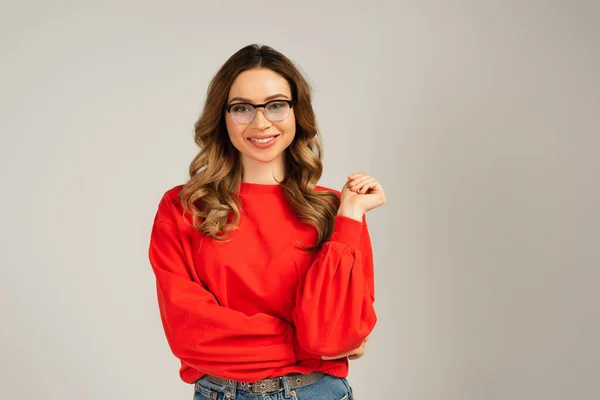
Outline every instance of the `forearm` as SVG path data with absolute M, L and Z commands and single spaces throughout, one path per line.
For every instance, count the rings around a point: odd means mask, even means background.
M 373 297 L 371 293 L 372 281 L 372 260 L 369 240 L 363 214 L 363 224 L 347 215 L 353 215 L 358 217 L 358 213 L 345 214 L 343 210 L 335 219 L 333 232 L 330 239 L 321 249 L 298 288 L 296 296 L 296 307 L 293 313 L 293 320 L 296 327 L 299 342 L 302 347 L 313 353 L 323 356 L 336 356 L 358 348 L 371 331 L 377 320 L 373 306 Z

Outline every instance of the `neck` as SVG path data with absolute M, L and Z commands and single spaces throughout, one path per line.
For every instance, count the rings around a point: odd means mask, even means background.
M 283 152 L 280 156 L 270 162 L 263 162 L 248 158 L 242 155 L 243 175 L 242 180 L 243 182 L 260 184 L 279 184 L 283 179 L 285 174 Z

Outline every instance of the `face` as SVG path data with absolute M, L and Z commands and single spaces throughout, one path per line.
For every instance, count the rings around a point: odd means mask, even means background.
M 255 166 L 262 167 L 258 164 L 272 163 L 274 167 L 283 168 L 284 151 L 293 141 L 295 134 L 295 121 L 294 108 L 292 107 L 287 118 L 281 121 L 271 121 L 266 117 L 265 108 L 256 108 L 254 119 L 246 124 L 238 123 L 233 120 L 231 113 L 225 111 L 226 125 L 229 137 L 233 145 L 240 153 L 242 164 L 246 170 Z M 270 69 L 254 69 L 245 71 L 238 75 L 234 81 L 229 93 L 227 104 L 233 104 L 245 102 L 255 104 L 263 104 L 271 100 L 277 99 L 292 100 L 290 87 L 286 79 Z M 249 139 L 256 136 L 261 137 L 277 136 L 269 142 L 261 143 Z

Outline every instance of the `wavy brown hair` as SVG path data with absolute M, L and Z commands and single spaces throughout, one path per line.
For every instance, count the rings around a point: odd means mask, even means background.
M 243 170 L 238 151 L 231 142 L 226 129 L 224 109 L 232 84 L 238 75 L 247 70 L 263 68 L 270 69 L 286 79 L 291 88 L 296 125 L 294 141 L 286 148 L 284 177 L 281 183 L 287 200 L 299 220 L 314 226 L 318 233 L 316 243 L 308 246 L 299 244 L 304 250 L 313 251 L 319 249 L 331 236 L 334 219 L 340 204 L 339 194 L 328 191 L 316 191 L 315 187 L 322 174 L 322 144 L 312 105 L 312 90 L 294 62 L 270 46 L 252 44 L 241 49 L 231 56 L 218 71 L 209 85 L 204 109 L 195 125 L 195 142 L 201 149 L 189 166 L 189 179 L 179 194 L 184 210 L 192 215 L 194 229 L 217 240 L 226 240 L 230 231 L 236 229 L 240 220 L 241 202 L 237 193 L 241 185 Z

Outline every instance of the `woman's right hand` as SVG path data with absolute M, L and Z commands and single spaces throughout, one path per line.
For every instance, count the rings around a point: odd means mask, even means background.
M 322 355 L 321 359 L 326 360 L 332 360 L 347 357 L 351 360 L 355 360 L 361 357 L 365 354 L 366 350 L 366 343 L 369 338 L 369 336 L 367 336 L 360 347 L 347 353 L 345 353 L 341 355 L 331 357 L 323 356 Z

